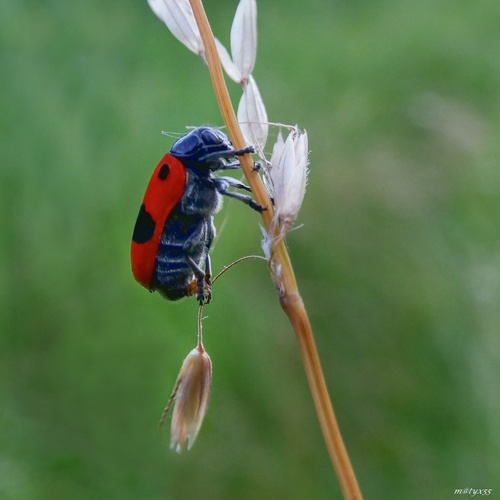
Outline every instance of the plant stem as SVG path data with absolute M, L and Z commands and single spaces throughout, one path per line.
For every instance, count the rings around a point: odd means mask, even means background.
M 293 327 L 297 337 L 306 373 L 316 410 L 327 448 L 345 499 L 356 500 L 363 498 L 361 493 L 340 432 L 328 393 L 308 316 L 298 289 L 291 262 L 284 243 L 280 241 L 274 248 L 272 259 L 275 269 L 280 268 L 279 285 L 278 290 L 282 307 Z M 201 0 L 189 0 L 203 41 L 206 59 L 216 96 L 222 116 L 235 149 L 243 149 L 246 144 L 235 114 L 229 95 L 223 74 L 213 35 L 207 18 Z M 257 202 L 268 209 L 262 213 L 263 222 L 267 231 L 271 230 L 274 213 L 272 205 L 258 173 L 254 170 L 254 165 L 250 155 L 239 157 L 242 170 Z M 277 283 L 276 276 L 272 278 Z

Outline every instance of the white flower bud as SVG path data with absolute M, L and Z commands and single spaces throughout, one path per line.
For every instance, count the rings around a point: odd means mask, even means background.
M 204 59 L 204 47 L 190 4 L 188 0 L 148 0 L 148 4 L 155 14 L 163 21 L 174 36 L 190 50 Z
M 252 72 L 255 65 L 257 45 L 257 27 L 256 23 L 257 9 L 256 0 L 240 0 L 235 15 L 231 29 L 230 37 L 232 60 L 241 73 L 243 79 L 248 78 Z
M 254 78 L 250 75 L 247 82 L 243 87 L 243 93 L 238 108 L 237 117 L 244 135 L 248 143 L 252 144 L 256 147 L 257 151 L 263 151 L 267 140 L 268 132 L 268 119 L 266 110 L 258 88 Z
M 223 44 L 215 37 L 215 41 L 218 53 L 222 66 L 230 78 L 237 83 L 241 82 L 243 78 L 241 73 L 238 67 L 233 62 L 229 53 Z
M 272 182 L 272 194 L 276 216 L 280 222 L 288 227 L 298 215 L 304 198 L 308 169 L 308 140 L 306 132 L 301 133 L 297 127 L 294 127 L 284 142 L 280 131 L 273 149 L 273 153 L 270 161 L 271 165 L 269 174 Z
M 210 393 L 212 376 L 212 364 L 210 358 L 201 343 L 188 354 L 183 363 L 170 399 L 163 413 L 160 425 L 162 424 L 172 404 L 175 404 L 171 424 L 171 443 L 170 447 L 180 453 L 184 442 L 188 440 L 188 450 L 192 447 L 200 428 L 207 410 Z
M 237 8 L 231 29 L 230 40 L 231 52 L 232 58 L 222 43 L 216 38 L 216 43 L 222 66 L 230 78 L 235 82 L 244 84 L 250 76 L 255 65 L 257 47 L 256 0 L 241 0 Z

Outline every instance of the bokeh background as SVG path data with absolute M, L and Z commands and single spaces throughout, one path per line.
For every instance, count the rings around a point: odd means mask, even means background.
M 145 186 L 154 167 L 173 142 L 162 131 L 182 133 L 188 125 L 222 124 L 205 66 L 174 39 L 143 1 L 2 0 L 0 7 L 0 295 L 0 499 L 328 499 L 341 497 L 314 413 L 294 335 L 279 307 L 265 264 L 251 260 L 230 271 L 216 286 L 204 325 L 205 344 L 214 364 L 213 390 L 208 414 L 193 450 L 178 455 L 168 450 L 168 430 L 156 426 L 182 361 L 196 341 L 196 305 L 192 299 L 174 305 L 148 293 L 132 280 L 129 263 L 130 237 Z M 310 133 L 311 171 L 305 204 L 288 243 L 303 297 L 308 308 L 341 430 L 366 498 L 442 499 L 452 497 L 456 488 L 493 488 L 492 497 L 499 495 L 500 258 L 500 2 L 465 0 L 355 0 L 259 1 L 259 52 L 255 75 L 271 120 L 298 124 Z M 228 203 L 216 223 L 226 226 L 212 253 L 215 270 L 243 255 L 261 252 L 257 215 L 239 203 Z M 236 1 L 206 1 L 215 34 L 227 44 Z M 236 103 L 241 89 L 230 86 Z

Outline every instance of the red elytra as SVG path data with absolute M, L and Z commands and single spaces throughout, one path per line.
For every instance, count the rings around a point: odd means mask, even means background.
M 153 173 L 146 189 L 143 201 L 135 227 L 131 247 L 131 257 L 132 271 L 136 280 L 146 288 L 151 289 L 159 243 L 166 221 L 172 211 L 181 199 L 186 183 L 186 169 L 180 160 L 168 153 L 167 153 L 158 164 Z

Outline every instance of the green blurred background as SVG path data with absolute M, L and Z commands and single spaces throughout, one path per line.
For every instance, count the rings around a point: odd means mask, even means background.
M 265 265 L 258 261 L 241 264 L 217 283 L 204 326 L 205 344 L 215 366 L 210 408 L 194 449 L 179 456 L 168 449 L 168 429 L 159 432 L 156 426 L 183 359 L 196 342 L 196 306 L 193 299 L 172 305 L 138 287 L 130 273 L 129 245 L 136 214 L 151 171 L 173 142 L 160 131 L 183 132 L 186 125 L 221 124 L 205 66 L 170 35 L 144 2 L 121 1 L 3 0 L 0 4 L 0 201 L 1 205 L 0 276 L 0 499 L 329 499 L 341 496 L 318 426 L 293 333 L 281 311 Z M 306 127 L 310 137 L 311 171 L 306 200 L 298 222 L 304 225 L 287 240 L 303 297 L 308 308 L 341 430 L 366 498 L 449 499 L 457 488 L 493 488 L 492 498 L 499 494 L 500 235 L 500 1 L 368 0 L 259 1 L 259 55 L 255 74 L 271 120 Z M 241 255 L 261 252 L 257 216 L 239 203 L 228 203 L 215 222 L 228 221 L 212 255 L 216 271 Z M 227 44 L 236 1 L 206 1 L 215 34 Z M 234 84 L 230 89 L 236 103 L 241 90 Z

